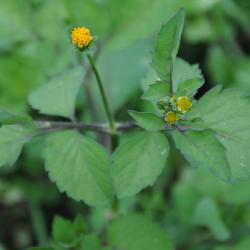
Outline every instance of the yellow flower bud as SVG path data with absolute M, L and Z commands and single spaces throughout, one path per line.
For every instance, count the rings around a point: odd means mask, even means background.
M 170 99 L 171 102 L 176 102 L 177 100 L 177 96 L 172 96 Z
M 76 27 L 78 28 L 74 28 L 71 32 L 71 38 L 72 44 L 81 49 L 85 48 L 90 44 L 93 39 L 93 38 L 90 33 L 89 29 L 88 29 L 84 27 Z
M 169 111 L 166 115 L 165 117 L 165 121 L 169 124 L 171 125 L 175 123 L 180 119 L 178 115 L 179 114 L 174 113 L 176 112 Z
M 183 112 L 181 113 L 185 113 L 191 109 L 192 105 L 192 103 L 187 96 L 181 96 L 177 98 L 176 104 L 178 111 Z

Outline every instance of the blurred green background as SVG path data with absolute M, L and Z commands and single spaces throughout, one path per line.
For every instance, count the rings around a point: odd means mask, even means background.
M 152 106 L 140 99 L 141 91 L 155 77 L 149 63 L 154 44 L 154 39 L 161 26 L 175 11 L 184 6 L 186 11 L 186 22 L 179 56 L 193 65 L 198 62 L 207 82 L 198 93 L 197 98 L 214 85 L 221 84 L 225 87 L 240 87 L 250 92 L 250 0 L 77 0 L 0 0 L 0 108 L 5 108 L 17 112 L 31 112 L 26 100 L 30 91 L 54 78 L 64 74 L 78 63 L 75 49 L 70 45 L 70 31 L 73 26 L 87 26 L 98 40 L 95 53 L 98 67 L 104 82 L 114 114 L 118 120 L 128 120 L 126 109 L 153 110 Z M 154 187 L 145 190 L 135 197 L 121 201 L 117 208 L 122 215 L 134 211 L 145 214 L 154 220 L 160 223 L 173 242 L 177 249 L 228 249 L 245 250 L 250 249 L 250 182 L 232 185 L 222 182 L 203 169 L 196 170 L 189 167 L 179 153 L 173 150 L 166 166 L 164 175 L 159 179 Z M 7 167 L 0 170 L 0 250 L 12 250 L 27 249 L 30 245 L 45 244 L 49 241 L 53 218 L 57 214 L 69 219 L 74 219 L 78 213 L 82 215 L 90 231 L 101 232 L 107 221 L 107 209 L 91 209 L 82 203 L 77 203 L 58 192 L 56 186 L 48 180 L 40 153 L 43 139 L 39 138 L 26 145 L 18 164 L 11 168 Z M 94 79 L 90 77 L 79 97 L 77 105 L 78 118 L 87 121 L 104 121 L 104 112 Z M 107 139 L 98 137 L 99 141 L 105 144 Z M 91 99 L 96 103 L 90 108 Z M 34 117 L 40 116 L 33 112 Z

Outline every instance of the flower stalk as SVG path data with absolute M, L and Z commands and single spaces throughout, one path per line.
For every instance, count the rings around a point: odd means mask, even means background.
M 104 87 L 98 71 L 96 67 L 93 59 L 91 55 L 88 52 L 87 57 L 92 69 L 97 81 L 98 85 L 101 95 L 104 106 L 108 120 L 111 131 L 111 132 L 115 134 L 116 130 L 114 124 L 114 122 L 111 111 L 108 104 L 107 95 L 106 95 Z

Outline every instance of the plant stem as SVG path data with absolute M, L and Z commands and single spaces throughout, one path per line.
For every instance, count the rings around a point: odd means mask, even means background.
M 37 127 L 38 131 L 38 135 L 41 134 L 58 131 L 68 130 L 73 129 L 87 131 L 92 131 L 97 133 L 101 133 L 110 135 L 117 136 L 117 134 L 113 134 L 110 130 L 109 124 L 105 123 L 79 123 L 75 122 L 55 121 L 34 121 L 34 125 Z M 116 132 L 124 132 L 129 131 L 135 129 L 142 129 L 136 123 L 131 121 L 132 122 L 125 122 L 121 123 L 117 122 L 115 124 Z M 164 132 L 169 131 L 173 131 L 176 127 L 180 132 L 184 132 L 188 130 L 197 131 L 201 131 L 205 129 L 203 128 L 193 128 L 190 126 L 177 126 L 173 127 L 167 126 L 165 128 L 160 131 Z M 116 143 L 117 144 L 118 143 L 114 142 L 114 147 Z
M 36 202 L 31 201 L 30 206 L 31 219 L 33 228 L 34 231 L 39 245 L 46 245 L 48 242 L 46 227 L 45 222 L 44 216 L 41 210 L 37 204 L 34 203 Z
M 92 131 L 97 133 L 110 134 L 112 135 L 112 131 L 110 131 L 109 126 L 109 124 L 103 123 L 89 123 L 91 124 L 85 123 L 68 122 L 52 121 L 34 121 L 35 126 L 39 129 L 42 134 L 50 132 L 66 130 L 73 129 L 88 131 Z M 126 122 L 124 123 L 117 123 L 115 124 L 116 130 L 117 132 L 128 131 L 132 129 L 139 128 L 134 122 Z
M 97 81 L 98 85 L 102 98 L 102 99 L 106 113 L 108 120 L 110 128 L 113 133 L 115 133 L 115 128 L 113 119 L 112 114 L 109 107 L 107 98 L 102 81 L 101 80 L 99 73 L 95 65 L 94 60 L 93 60 L 91 55 L 89 54 L 87 54 L 87 57 L 94 73 Z

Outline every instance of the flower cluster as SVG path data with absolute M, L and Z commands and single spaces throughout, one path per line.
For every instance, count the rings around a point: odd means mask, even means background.
M 89 45 L 93 39 L 93 38 L 90 33 L 89 29 L 88 29 L 84 27 L 76 27 L 78 28 L 74 28 L 71 32 L 71 38 L 72 44 L 79 48 L 79 49 L 83 49 L 89 46 Z
M 169 97 L 167 101 L 162 101 L 158 102 L 158 108 L 164 111 L 164 118 L 166 122 L 170 125 L 172 125 L 181 120 L 181 116 L 190 110 L 192 106 L 192 103 L 190 99 L 186 96 L 171 96 L 173 97 Z

